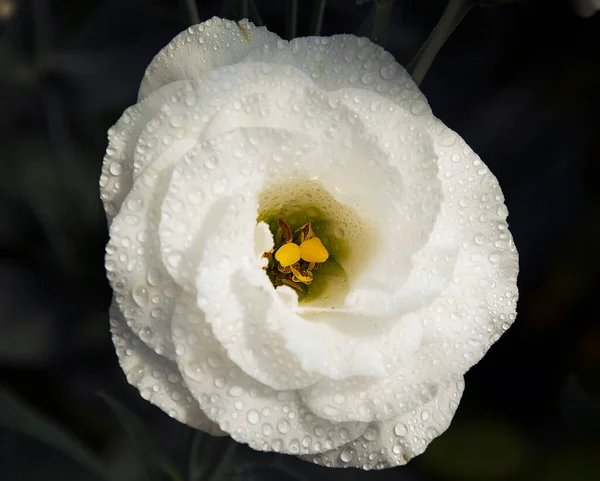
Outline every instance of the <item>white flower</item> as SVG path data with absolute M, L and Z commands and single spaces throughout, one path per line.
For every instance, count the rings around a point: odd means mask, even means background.
M 216 18 L 182 32 L 153 59 L 143 79 L 138 100 L 111 130 L 100 183 L 111 232 L 105 264 L 114 292 L 110 323 L 121 366 L 142 396 L 185 424 L 216 434 L 224 432 L 254 448 L 296 454 L 320 464 L 380 469 L 406 463 L 448 427 L 462 393 L 464 374 L 515 320 L 517 255 L 506 221 L 507 210 L 496 178 L 458 135 L 437 120 L 411 78 L 390 54 L 366 39 L 347 35 L 295 39 L 288 43 L 266 29 Z M 297 259 L 303 247 L 289 246 L 291 262 L 314 275 L 314 284 L 304 285 L 294 273 L 280 273 L 272 253 L 287 240 L 273 235 L 280 219 L 296 226 L 311 220 L 325 263 Z M 306 291 L 301 300 L 290 285 Z

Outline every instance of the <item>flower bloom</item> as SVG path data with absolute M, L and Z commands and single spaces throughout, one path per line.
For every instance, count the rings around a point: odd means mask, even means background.
M 142 81 L 137 104 L 129 108 L 111 130 L 100 183 L 110 231 L 105 264 L 114 293 L 110 324 L 121 367 L 141 395 L 181 422 L 214 434 L 226 434 L 256 449 L 295 454 L 319 464 L 379 469 L 407 463 L 448 427 L 464 389 L 463 377 L 515 319 L 517 255 L 506 221 L 507 210 L 496 178 L 462 139 L 433 116 L 427 102 L 404 69 L 386 51 L 366 39 L 348 35 L 302 38 L 287 42 L 263 28 L 214 18 L 181 33 L 153 59 Z

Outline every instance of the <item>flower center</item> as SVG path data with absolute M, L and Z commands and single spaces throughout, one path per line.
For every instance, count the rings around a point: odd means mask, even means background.
M 299 177 L 282 183 L 272 183 L 260 193 L 257 222 L 266 222 L 273 237 L 273 250 L 264 253 L 268 261 L 266 272 L 275 287 L 286 285 L 294 289 L 304 307 L 329 309 L 343 306 L 350 284 L 350 278 L 360 275 L 376 246 L 370 224 L 356 209 L 361 207 L 355 202 L 341 203 L 318 181 Z M 329 187 L 334 192 L 336 187 Z
M 284 219 L 279 219 L 278 226 L 275 236 L 275 244 L 273 248 L 262 255 L 268 259 L 268 264 L 265 268 L 274 286 L 287 285 L 302 293 L 306 292 L 304 286 L 312 284 L 313 280 L 313 271 L 317 270 L 322 263 L 326 262 L 329 257 L 329 253 L 319 238 L 315 235 L 310 222 L 304 224 L 293 232 L 289 224 Z

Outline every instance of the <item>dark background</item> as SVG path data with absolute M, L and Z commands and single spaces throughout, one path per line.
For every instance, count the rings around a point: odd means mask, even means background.
M 465 138 L 499 178 L 510 213 L 509 222 L 521 259 L 519 315 L 514 325 L 466 377 L 466 391 L 451 428 L 406 467 L 379 472 L 322 469 L 286 456 L 260 453 L 210 439 L 200 446 L 194 464 L 209 470 L 223 453 L 230 455 L 222 480 L 483 480 L 600 480 L 600 316 L 599 311 L 600 225 L 600 14 L 587 19 L 576 16 L 569 0 L 508 2 L 473 9 L 444 46 L 421 86 L 436 115 Z M 104 276 L 103 258 L 107 232 L 98 192 L 98 180 L 108 129 L 135 99 L 141 77 L 150 59 L 188 23 L 178 0 L 0 0 L 0 480 L 100 480 L 81 465 L 87 453 L 106 465 L 105 471 L 112 480 L 170 479 L 157 467 L 158 451 L 184 474 L 187 469 L 191 431 L 139 397 L 120 371 L 109 335 L 107 313 L 111 293 Z M 406 66 L 439 18 L 446 2 L 439 0 L 396 0 L 387 48 Z M 374 4 L 329 0 L 322 34 L 351 33 L 370 35 Z M 285 1 L 255 0 L 266 26 L 283 36 Z M 218 14 L 234 18 L 233 1 L 198 1 L 201 21 Z M 52 426 L 81 441 L 84 451 L 69 456 L 52 446 L 65 443 Z M 312 1 L 300 0 L 298 34 L 307 35 Z M 107 403 L 99 391 L 113 398 Z

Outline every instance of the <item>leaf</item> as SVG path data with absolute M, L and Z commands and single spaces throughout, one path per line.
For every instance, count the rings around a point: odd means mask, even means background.
M 140 459 L 147 468 L 153 468 L 148 470 L 148 478 L 152 479 L 151 473 L 159 471 L 165 474 L 170 481 L 182 481 L 183 477 L 177 468 L 172 465 L 155 444 L 144 428 L 138 417 L 114 398 L 105 393 L 98 393 L 104 400 L 117 417 L 121 425 L 133 443 Z
M 103 463 L 76 438 L 25 404 L 4 388 L 0 388 L 0 426 L 6 428 L 35 439 L 62 452 L 92 473 L 96 474 L 99 478 L 109 480 L 108 471 Z
M 238 443 L 228 437 L 214 437 L 200 431 L 196 431 L 193 435 L 193 439 L 189 455 L 189 469 L 187 481 L 222 481 L 229 478 L 234 465 L 235 455 L 238 447 Z

